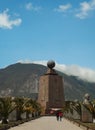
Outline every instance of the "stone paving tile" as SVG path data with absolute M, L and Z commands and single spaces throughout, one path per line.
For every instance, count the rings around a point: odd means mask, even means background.
M 76 125 L 75 125 L 67 120 L 63 118 L 62 121 L 58 121 L 57 122 L 56 117 L 52 116 L 54 117 L 50 116 L 51 117 L 45 116 L 47 117 L 42 117 L 38 119 L 30 121 L 31 122 L 27 122 L 18 126 L 8 129 L 11 130 L 84 130 L 82 129 Z

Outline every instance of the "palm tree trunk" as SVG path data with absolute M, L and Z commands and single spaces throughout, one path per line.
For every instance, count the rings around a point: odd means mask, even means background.
M 2 124 L 8 124 L 7 118 L 3 117 L 5 118 L 2 118 Z
M 18 109 L 17 111 L 17 118 L 15 119 L 20 120 L 22 120 L 21 115 L 21 113 Z

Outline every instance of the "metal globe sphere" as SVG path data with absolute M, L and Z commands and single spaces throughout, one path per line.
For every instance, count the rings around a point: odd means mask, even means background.
M 47 64 L 48 68 L 52 69 L 53 68 L 55 67 L 55 62 L 52 60 L 48 61 Z

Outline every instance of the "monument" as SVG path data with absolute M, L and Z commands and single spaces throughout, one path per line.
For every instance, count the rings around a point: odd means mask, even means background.
M 46 114 L 50 113 L 51 110 L 57 110 L 63 108 L 65 103 L 64 94 L 63 79 L 63 77 L 59 75 L 58 74 L 53 68 L 55 67 L 55 62 L 53 61 L 48 61 L 47 65 L 48 67 L 47 73 L 40 77 L 39 82 L 39 88 L 38 101 L 41 105 L 43 108 L 44 114 Z
M 93 122 L 93 117 L 92 113 L 93 107 L 90 101 L 90 96 L 87 92 L 84 97 L 84 101 L 83 102 L 81 110 L 82 108 L 81 112 L 82 110 L 82 117 L 81 118 L 82 122 L 91 123 Z

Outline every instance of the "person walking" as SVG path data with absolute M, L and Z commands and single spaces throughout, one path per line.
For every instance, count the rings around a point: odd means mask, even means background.
M 62 121 L 63 113 L 61 112 L 59 112 L 59 120 Z
M 59 121 L 59 112 L 57 110 L 56 115 L 57 121 Z

